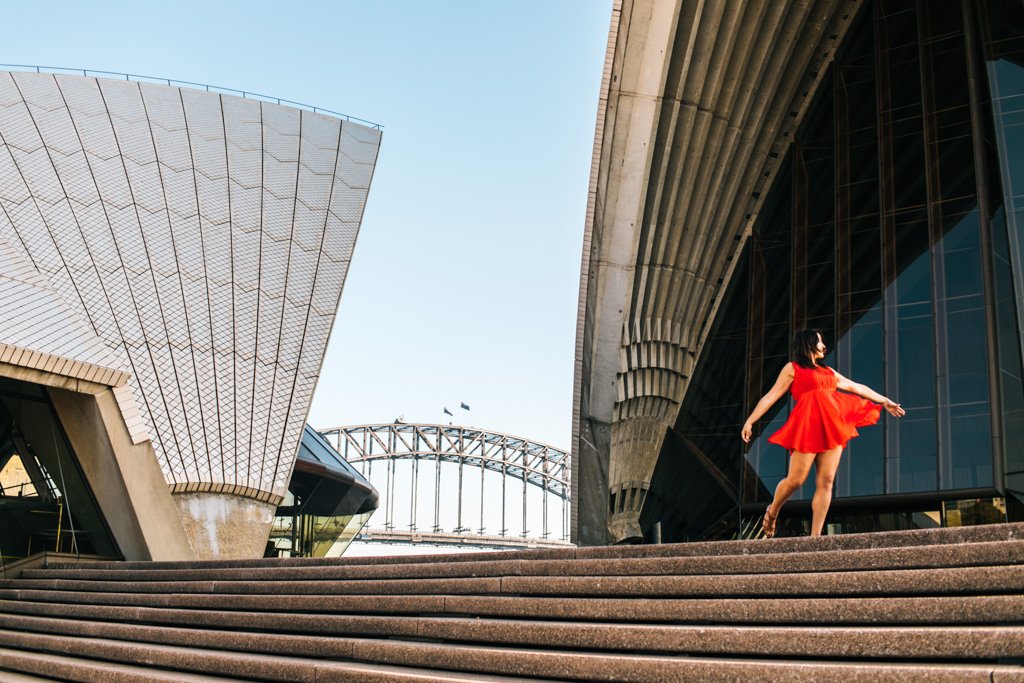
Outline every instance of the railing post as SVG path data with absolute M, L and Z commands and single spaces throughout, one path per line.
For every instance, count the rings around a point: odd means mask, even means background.
M 507 531 L 506 518 L 506 489 L 507 467 L 507 460 L 504 445 L 502 448 L 502 471 L 501 475 L 502 489 L 502 503 L 501 526 L 500 535 L 505 536 Z
M 462 522 L 463 508 L 463 502 L 462 498 L 463 490 L 463 479 L 464 459 L 460 452 L 459 459 L 458 486 L 458 498 L 457 521 L 456 533 L 462 533 L 464 530 Z
M 522 482 L 523 486 L 522 493 L 523 491 L 522 504 L 522 530 L 521 534 L 524 539 L 527 535 L 527 507 L 528 509 L 527 500 L 527 476 L 525 459 L 526 455 L 524 452 L 523 456 L 524 460 L 523 465 L 523 475 Z
M 441 469 L 441 459 L 435 457 L 435 480 L 434 503 L 434 520 L 433 531 L 436 533 L 441 531 L 439 516 L 439 512 Z
M 388 462 L 387 487 L 387 495 L 386 518 L 385 528 L 390 531 L 393 527 L 393 504 L 394 482 L 394 471 L 395 463 L 394 459 L 389 457 Z
M 481 473 L 480 490 L 480 524 L 478 532 L 482 536 L 485 530 L 484 519 L 485 495 L 485 476 L 486 470 L 482 456 L 481 458 L 481 465 L 480 469 Z
M 417 528 L 416 524 L 418 500 L 418 478 L 419 460 L 418 456 L 413 455 L 412 472 L 411 498 L 410 521 L 410 530 L 415 532 Z

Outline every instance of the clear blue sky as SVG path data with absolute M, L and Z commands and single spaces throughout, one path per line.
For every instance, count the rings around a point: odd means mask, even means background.
M 580 258 L 596 110 L 612 0 L 379 0 L 319 2 L 51 2 L 5 4 L 0 62 L 89 68 L 172 78 L 248 90 L 320 106 L 384 124 L 384 137 L 366 212 L 309 421 L 316 427 L 391 421 L 400 414 L 408 421 L 441 422 L 444 405 L 454 412 L 456 423 L 512 433 L 567 448 L 570 440 L 574 346 Z M 460 401 L 470 404 L 471 413 L 457 409 Z

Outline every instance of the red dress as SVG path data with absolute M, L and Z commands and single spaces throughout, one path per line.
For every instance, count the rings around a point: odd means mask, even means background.
M 805 368 L 793 363 L 795 374 L 790 390 L 796 403 L 786 423 L 767 440 L 772 443 L 782 446 L 791 452 L 820 453 L 840 445 L 844 447 L 851 438 L 858 436 L 857 427 L 876 424 L 880 416 L 882 406 L 857 396 L 837 391 L 838 380 L 834 371 L 826 366 Z

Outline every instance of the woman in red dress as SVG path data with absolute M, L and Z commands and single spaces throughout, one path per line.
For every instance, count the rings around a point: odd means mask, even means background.
M 769 538 L 774 536 L 777 517 L 783 505 L 806 480 L 812 464 L 816 467 L 815 493 L 813 497 L 811 535 L 817 536 L 821 534 L 832 496 L 832 488 L 842 451 L 848 441 L 858 435 L 857 427 L 876 424 L 883 406 L 892 416 L 900 417 L 906 413 L 901 406 L 864 385 L 855 383 L 818 362 L 825 357 L 826 348 L 819 331 L 806 329 L 798 332 L 793 340 L 792 361 L 785 365 L 773 387 L 760 400 L 743 426 L 741 436 L 744 442 L 750 443 L 753 425 L 790 389 L 796 403 L 786 423 L 767 440 L 772 443 L 782 446 L 790 452 L 788 474 L 779 484 L 762 520 L 764 535 Z

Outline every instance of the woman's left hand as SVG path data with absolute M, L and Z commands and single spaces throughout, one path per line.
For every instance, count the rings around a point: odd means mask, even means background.
M 902 408 L 900 404 L 896 403 L 891 400 L 887 400 L 882 406 L 892 415 L 896 417 L 901 417 L 905 415 L 906 411 Z

